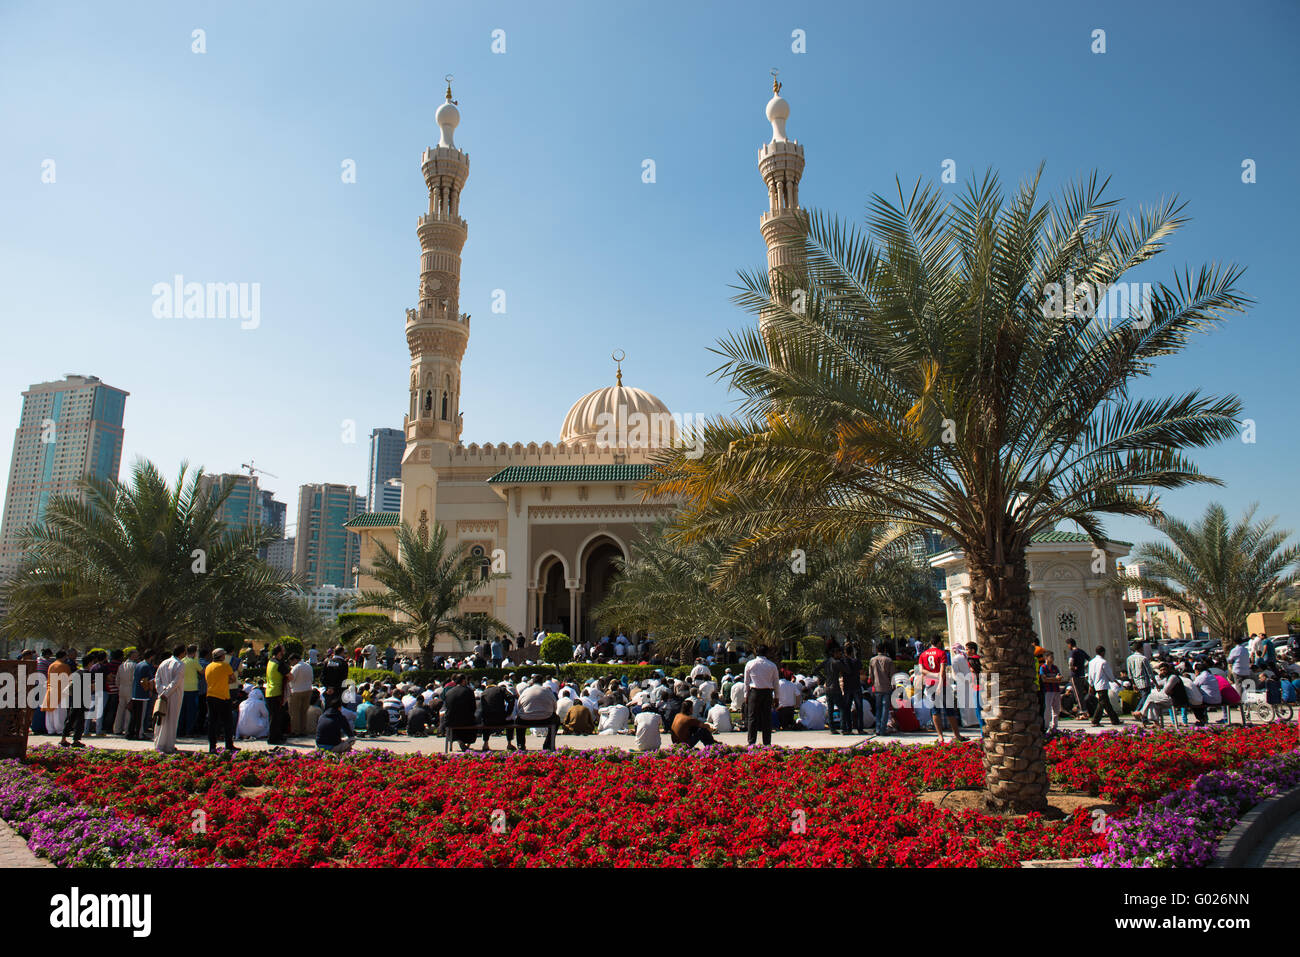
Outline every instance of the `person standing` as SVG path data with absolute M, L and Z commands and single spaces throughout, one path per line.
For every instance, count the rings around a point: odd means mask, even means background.
M 829 644 L 827 650 L 827 655 L 818 669 L 825 681 L 827 699 L 828 717 L 827 723 L 831 734 L 848 733 L 849 723 L 844 701 L 842 686 L 844 671 L 842 660 L 842 652 L 837 644 Z M 834 716 L 837 708 L 839 713 L 839 729 L 836 728 Z
M 925 694 L 933 698 L 932 719 L 939 743 L 946 743 L 942 724 L 946 719 L 956 742 L 963 742 L 967 740 L 961 735 L 956 713 L 951 700 L 950 660 L 943 646 L 943 639 L 939 634 L 933 634 L 929 648 L 919 654 L 918 662 L 923 675 Z
M 862 687 L 862 664 L 853 645 L 847 645 L 842 658 L 842 684 L 844 705 L 848 718 L 848 724 L 845 728 L 846 732 L 865 733 L 864 718 L 862 711 L 863 702 Z
M 755 656 L 745 664 L 743 679 L 746 713 L 746 728 L 748 745 L 753 747 L 761 730 L 763 738 L 763 746 L 771 746 L 773 699 L 780 680 L 779 668 L 767 657 L 767 648 L 759 648 Z
M 1134 641 L 1131 645 L 1131 653 L 1126 660 L 1126 670 L 1129 678 L 1138 694 L 1138 700 L 1133 711 L 1139 715 L 1139 719 L 1145 724 L 1145 713 L 1144 706 L 1146 698 L 1156 687 L 1156 677 L 1150 662 L 1143 649 L 1143 643 Z
M 307 711 L 310 706 L 313 687 L 313 672 L 310 664 L 296 654 L 289 656 L 289 723 L 290 733 L 295 736 L 307 735 Z
M 234 671 L 225 660 L 226 652 L 221 648 L 215 648 L 212 654 L 212 660 L 205 670 L 205 679 L 207 687 L 206 701 L 208 714 L 209 753 L 216 753 L 218 732 L 224 732 L 226 752 L 234 752 L 234 717 L 231 709 L 230 688 L 235 679 Z
M 102 737 L 109 732 L 114 731 L 119 708 L 120 692 L 119 675 L 124 656 L 121 649 L 115 649 L 102 664 L 105 697 L 102 715 L 97 728 L 97 736 Z
M 323 697 L 322 706 L 326 711 L 341 704 L 343 686 L 349 676 L 349 664 L 341 645 L 331 651 L 322 669 L 322 675 Z
M 1245 683 L 1253 678 L 1253 671 L 1251 665 L 1249 650 L 1244 637 L 1238 637 L 1234 646 L 1227 654 L 1227 661 L 1231 674 L 1232 683 L 1238 694 L 1244 696 L 1246 687 Z
M 44 731 L 48 734 L 63 734 L 65 739 L 64 727 L 67 717 L 67 703 L 72 674 L 75 669 L 66 650 L 59 649 L 47 666 L 45 691 L 41 709 L 44 716 Z
M 179 719 L 176 733 L 180 736 L 190 737 L 196 729 L 200 701 L 200 679 L 203 669 L 198 657 L 198 644 L 189 644 L 181 661 L 184 673 Z
M 142 740 L 150 731 L 151 716 L 149 711 L 153 695 L 155 673 L 159 655 L 155 653 L 136 664 L 132 674 L 132 692 L 130 706 L 131 710 L 127 736 L 130 740 Z
M 268 735 L 268 746 L 284 745 L 288 713 L 285 703 L 285 680 L 288 669 L 283 646 L 278 644 L 272 650 L 272 654 L 266 665 L 266 681 L 264 691 L 269 718 Z M 368 654 L 373 653 L 373 646 L 367 646 Z
M 157 693 L 154 718 L 154 746 L 157 751 L 170 754 L 176 752 L 176 741 L 185 693 L 184 689 L 186 674 L 186 647 L 178 644 L 173 650 L 172 655 L 159 665 L 155 677 Z
M 74 654 L 68 656 L 68 667 L 71 669 L 61 697 L 63 705 L 66 709 L 60 746 L 79 748 L 84 747 L 81 740 L 83 734 L 87 700 L 88 683 L 84 680 L 86 676 L 79 668 Z M 73 733 L 73 742 L 68 741 L 69 732 Z M 86 655 L 85 663 L 90 662 L 90 656 Z
M 1116 713 L 1110 698 L 1110 687 L 1116 680 L 1110 664 L 1106 658 L 1106 648 L 1099 645 L 1096 649 L 1096 655 L 1088 663 L 1088 681 L 1097 700 L 1090 723 L 1095 727 L 1100 726 L 1103 710 L 1108 715 L 1113 725 L 1120 726 L 1122 722 Z
M 870 659 L 868 665 L 873 692 L 875 715 L 875 732 L 879 737 L 888 734 L 887 726 L 890 718 L 892 686 L 895 669 L 893 659 L 888 655 L 886 645 L 882 642 L 877 644 L 876 654 Z
M 1043 691 L 1044 701 L 1044 718 L 1045 730 L 1050 734 L 1057 733 L 1062 700 L 1061 687 L 1062 680 L 1060 670 L 1054 661 L 1054 654 L 1050 651 L 1045 651 L 1042 664 L 1039 668 L 1040 683 Z
M 1088 657 L 1084 651 L 1078 647 L 1074 638 L 1068 638 L 1066 642 L 1071 684 L 1074 690 L 1079 716 L 1082 717 L 1088 713 Z
M 971 682 L 975 711 L 981 735 L 984 735 L 984 723 L 982 714 L 981 679 L 982 659 L 978 649 L 978 644 L 974 641 L 969 641 L 966 646 L 966 659 L 971 672 Z
M 137 649 L 131 649 L 124 657 L 117 674 L 118 681 L 119 697 L 113 728 L 114 733 L 126 735 L 129 729 L 130 713 L 130 706 L 134 685 L 134 671 L 138 664 L 138 653 Z

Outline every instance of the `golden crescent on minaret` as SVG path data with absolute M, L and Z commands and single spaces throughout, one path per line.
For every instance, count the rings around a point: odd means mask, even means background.
M 778 79 L 780 70 L 774 67 L 770 72 L 773 79 L 773 94 L 779 94 L 781 89 L 781 84 Z
M 611 358 L 617 363 L 617 384 L 620 388 L 622 384 L 621 362 L 625 359 L 626 355 L 624 351 L 620 349 L 615 349 L 611 354 Z
M 454 78 L 453 74 L 447 74 L 443 77 L 447 84 L 446 93 L 446 100 L 453 103 L 453 105 L 458 105 L 458 101 L 452 100 L 452 93 L 451 84 Z

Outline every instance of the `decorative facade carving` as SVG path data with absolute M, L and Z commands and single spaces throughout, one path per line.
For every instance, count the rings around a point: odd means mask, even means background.
M 499 522 L 495 519 L 469 519 L 456 521 L 456 534 L 490 533 L 495 537 L 499 534 Z
M 677 508 L 673 505 L 607 505 L 594 504 L 584 505 L 528 506 L 528 520 L 541 519 L 567 519 L 590 520 L 609 519 L 627 522 L 647 522 L 671 515 Z

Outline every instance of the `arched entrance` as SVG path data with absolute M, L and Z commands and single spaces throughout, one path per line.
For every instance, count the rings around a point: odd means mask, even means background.
M 566 587 L 564 565 L 558 558 L 552 558 L 545 567 L 541 575 L 542 589 L 540 626 L 549 633 L 557 631 L 567 634 L 571 634 L 570 594 Z
M 588 544 L 581 566 L 583 586 L 581 600 L 583 630 L 582 640 L 595 641 L 602 637 L 607 629 L 601 629 L 591 619 L 591 611 L 605 599 L 619 574 L 617 563 L 625 558 L 622 547 L 609 537 L 599 537 Z

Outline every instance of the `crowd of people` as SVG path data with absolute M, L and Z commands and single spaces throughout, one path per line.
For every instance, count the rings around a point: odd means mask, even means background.
M 1129 654 L 1117 675 L 1104 647 L 1098 646 L 1090 657 L 1073 639 L 1067 640 L 1069 681 L 1052 660 L 1051 652 L 1036 648 L 1045 729 L 1055 731 L 1061 713 L 1089 718 L 1094 727 L 1100 725 L 1104 716 L 1117 726 L 1123 722 L 1118 712 L 1129 711 L 1141 723 L 1162 723 L 1167 715 L 1175 724 L 1189 714 L 1197 724 L 1208 724 L 1210 707 L 1222 710 L 1221 723 L 1231 722 L 1231 709 L 1243 705 L 1251 695 L 1262 696 L 1263 702 L 1272 705 L 1294 702 L 1300 697 L 1300 637 L 1290 635 L 1283 646 L 1266 635 L 1239 636 L 1231 648 L 1178 658 L 1161 648 L 1156 641 L 1131 641 Z M 1248 720 L 1245 708 L 1241 709 L 1242 721 Z
M 360 736 L 444 734 L 466 751 L 478 740 L 483 751 L 499 733 L 510 750 L 526 750 L 528 732 L 545 738 L 544 748 L 554 748 L 556 734 L 633 735 L 641 750 L 657 750 L 665 733 L 674 744 L 711 745 L 716 734 L 744 731 L 749 742 L 770 744 L 773 729 L 881 735 L 932 728 L 939 740 L 964 740 L 962 729 L 983 729 L 982 660 L 975 642 L 947 646 L 942 637 L 878 643 L 865 661 L 854 642 L 826 641 L 824 659 L 805 676 L 784 667 L 769 649 L 747 649 L 734 641 L 702 643 L 686 678 L 671 678 L 662 667 L 649 678 L 631 680 L 615 666 L 655 655 L 648 642 L 617 635 L 576 647 L 575 658 L 614 666 L 605 675 L 576 682 L 514 666 L 524 636 L 485 640 L 461 657 L 440 656 L 436 664 L 460 670 L 445 680 L 418 684 L 401 676 L 415 670 L 415 659 L 372 646 L 296 652 L 277 644 L 236 657 L 219 648 L 204 656 L 195 644 L 175 646 L 170 654 L 95 650 L 79 657 L 62 650 L 22 653 L 47 680 L 42 705 L 32 719 L 33 734 L 58 735 L 63 746 L 82 747 L 82 737 L 113 734 L 136 740 L 152 739 L 159 752 L 175 751 L 177 738 L 207 738 L 210 752 L 237 750 L 236 740 L 264 739 L 274 747 L 305 736 L 326 750 L 347 751 Z M 1253 694 L 1274 705 L 1300 699 L 1300 652 L 1293 637 L 1283 646 L 1261 634 L 1239 639 L 1230 650 L 1177 660 L 1150 642 L 1134 642 L 1127 660 L 1112 664 L 1103 645 L 1088 654 L 1071 638 L 1060 665 L 1051 651 L 1035 647 L 1037 689 L 1044 732 L 1056 733 L 1064 716 L 1121 724 L 1123 712 L 1143 723 L 1187 719 L 1206 724 L 1213 706 L 1228 711 Z M 471 678 L 463 670 L 490 663 L 516 669 L 499 679 Z M 351 667 L 382 667 L 394 677 L 357 683 L 349 678 Z

